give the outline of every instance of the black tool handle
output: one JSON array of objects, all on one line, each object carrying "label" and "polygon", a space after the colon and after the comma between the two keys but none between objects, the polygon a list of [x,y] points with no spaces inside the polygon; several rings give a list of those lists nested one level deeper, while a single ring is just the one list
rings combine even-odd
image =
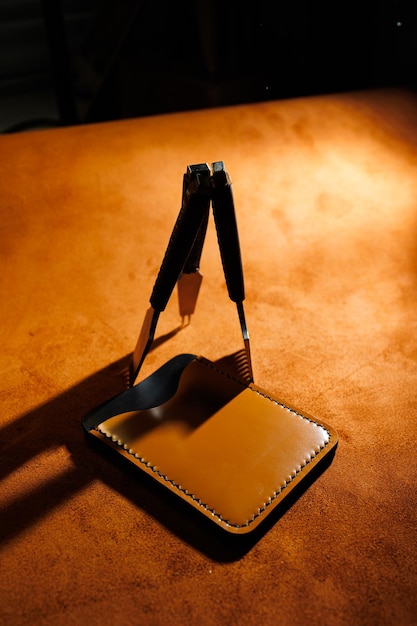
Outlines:
[{"label": "black tool handle", "polygon": [[201,257],[206,235],[208,223],[210,204],[208,200],[207,205],[207,209],[203,218],[196,238],[193,246],[184,266],[182,270],[184,274],[188,274],[193,273],[199,270]]},{"label": "black tool handle", "polygon": [[206,163],[189,167],[184,177],[182,206],[171,235],[166,252],[151,295],[150,302],[154,310],[161,312],[165,309],[175,285],[181,273],[199,232],[203,219],[208,212],[210,200],[210,171]]},{"label": "black tool handle", "polygon": [[230,299],[234,302],[242,302],[245,298],[245,294],[242,264],[239,240],[235,211],[230,179],[224,168],[224,164],[220,161],[212,164],[212,196],[213,210],[218,240],[226,283]]}]

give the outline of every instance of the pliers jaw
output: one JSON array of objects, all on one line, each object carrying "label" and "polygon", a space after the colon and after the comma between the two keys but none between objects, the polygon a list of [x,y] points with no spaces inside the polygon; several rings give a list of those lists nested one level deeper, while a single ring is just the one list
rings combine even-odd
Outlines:
[{"label": "pliers jaw", "polygon": [[186,173],[184,174],[183,185],[182,206],[186,205],[192,193],[200,196],[201,201],[205,206],[203,213],[203,217],[192,248],[188,255],[177,283],[177,287],[179,310],[183,325],[191,322],[191,317],[194,313],[203,277],[200,272],[200,262],[206,234],[209,216],[211,190],[210,183],[211,172],[207,163],[195,165],[188,165]]}]

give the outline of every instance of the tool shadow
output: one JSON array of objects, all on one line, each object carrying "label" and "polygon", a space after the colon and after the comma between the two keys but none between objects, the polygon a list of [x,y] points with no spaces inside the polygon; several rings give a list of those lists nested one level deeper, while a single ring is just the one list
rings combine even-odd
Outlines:
[{"label": "tool shadow", "polygon": [[[44,452],[59,447],[66,447],[70,453],[73,463],[72,467],[0,507],[1,530],[0,544],[21,534],[60,505],[95,481],[100,480],[109,486],[113,491],[121,494],[172,533],[212,559],[221,562],[235,561],[243,557],[288,509],[299,495],[299,491],[288,497],[284,505],[276,510],[260,528],[247,535],[232,535],[218,528],[196,511],[146,475],[139,472],[132,472],[123,458],[113,453],[111,460],[94,449],[95,445],[88,446],[81,424],[83,416],[94,406],[124,390],[130,355],[127,355],[92,375],[46,403],[25,414],[0,430],[2,453],[0,457],[0,481]],[[217,362],[226,369],[241,358],[240,352]]]}]

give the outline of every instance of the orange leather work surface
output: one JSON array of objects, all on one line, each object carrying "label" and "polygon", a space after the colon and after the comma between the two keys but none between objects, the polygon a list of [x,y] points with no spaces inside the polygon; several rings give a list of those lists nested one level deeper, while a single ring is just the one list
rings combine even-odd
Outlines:
[{"label": "orange leather work surface", "polygon": [[[416,622],[416,559],[417,265],[417,96],[402,90],[379,90],[231,107],[0,137],[1,285],[0,492],[0,622],[9,626],[93,624],[108,625],[245,624],[408,625]],[[277,397],[334,427],[340,436],[337,453],[328,468],[260,533],[241,542],[211,526],[144,476],[135,476],[87,444],[81,425],[83,414],[126,387],[127,367],[181,200],[182,176],[187,164],[223,160],[232,178],[246,283],[245,312],[250,333],[255,383]],[[200,266],[204,277],[196,311],[189,325],[181,328],[175,296],[159,319],[156,342],[140,374],[144,377],[176,354],[190,352],[214,361],[243,347],[235,305],[228,299],[212,220]]]}]

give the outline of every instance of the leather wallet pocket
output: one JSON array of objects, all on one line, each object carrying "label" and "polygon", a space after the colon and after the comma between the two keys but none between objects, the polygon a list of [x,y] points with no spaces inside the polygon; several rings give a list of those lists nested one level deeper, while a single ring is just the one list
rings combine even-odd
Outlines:
[{"label": "leather wallet pocket", "polygon": [[138,468],[162,484],[225,530],[237,534],[246,533],[256,528],[269,514],[313,469],[337,445],[337,435],[332,428],[281,402],[252,383],[248,384],[232,376],[204,358],[191,355],[179,355],[150,377],[88,415],[84,420],[84,426],[88,433],[114,449]]}]

